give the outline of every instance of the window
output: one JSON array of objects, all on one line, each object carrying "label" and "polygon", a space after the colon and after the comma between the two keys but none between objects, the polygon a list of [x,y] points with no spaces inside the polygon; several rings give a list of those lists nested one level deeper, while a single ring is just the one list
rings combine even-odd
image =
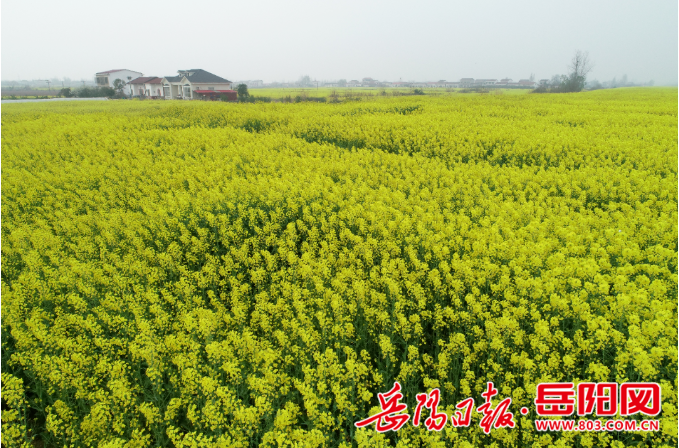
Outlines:
[{"label": "window", "polygon": [[206,89],[214,91],[216,89],[213,87],[209,87]]},{"label": "window", "polygon": [[166,85],[166,86],[163,87],[164,92],[164,96],[166,97],[170,97],[170,87]]},{"label": "window", "polygon": [[132,79],[132,77],[131,76],[127,76],[128,81]]},{"label": "window", "polygon": [[190,85],[185,85],[183,88],[185,98],[189,98],[191,96],[191,92]]}]

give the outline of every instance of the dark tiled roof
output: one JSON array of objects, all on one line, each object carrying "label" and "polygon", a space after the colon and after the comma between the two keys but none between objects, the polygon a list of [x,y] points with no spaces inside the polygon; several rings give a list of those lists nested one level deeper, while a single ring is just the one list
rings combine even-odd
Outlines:
[{"label": "dark tiled roof", "polygon": [[193,83],[225,83],[232,82],[213,74],[201,69],[192,69],[190,70],[183,70],[180,72],[190,72],[193,74],[190,76],[186,76],[189,81]]},{"label": "dark tiled roof", "polygon": [[152,77],[139,77],[134,79],[128,82],[130,83],[127,84],[141,84],[148,83],[152,80],[156,78],[157,77],[150,76]]},{"label": "dark tiled roof", "polygon": [[167,76],[163,78],[170,82],[177,82],[181,81],[182,77],[183,76]]}]

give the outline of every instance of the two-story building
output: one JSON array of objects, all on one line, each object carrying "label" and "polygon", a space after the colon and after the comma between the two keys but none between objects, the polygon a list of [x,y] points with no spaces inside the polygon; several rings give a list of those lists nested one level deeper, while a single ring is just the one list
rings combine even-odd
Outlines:
[{"label": "two-story building", "polygon": [[[95,83],[97,87],[109,87],[113,88],[115,80],[119,79],[125,83],[128,83],[132,80],[143,76],[143,73],[125,69],[119,69],[115,70],[111,70],[99,72],[95,74]],[[131,95],[131,89],[127,84],[122,92],[126,95]]]}]

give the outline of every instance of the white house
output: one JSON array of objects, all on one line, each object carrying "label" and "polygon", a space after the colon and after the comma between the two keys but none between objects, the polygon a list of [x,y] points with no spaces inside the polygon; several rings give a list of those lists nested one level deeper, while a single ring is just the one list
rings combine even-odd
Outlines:
[{"label": "white house", "polygon": [[165,99],[202,99],[204,95],[197,91],[231,91],[233,82],[201,69],[193,69],[191,70],[178,70],[179,76],[167,76],[161,79],[163,91],[163,95]]},{"label": "white house", "polygon": [[126,87],[129,87],[131,96],[137,96],[153,98],[163,98],[162,85],[162,78],[156,77],[139,77],[130,81],[129,81]]},{"label": "white house", "polygon": [[[111,70],[95,73],[95,83],[97,87],[113,87],[115,79],[120,79],[126,83],[136,78],[143,76],[143,73],[125,69],[121,69],[117,70]],[[130,88],[126,85],[123,91],[124,94],[128,95],[132,94]]]},{"label": "white house", "polygon": [[496,84],[497,83],[497,79],[475,79],[473,83],[477,86],[492,86]]},{"label": "white house", "polygon": [[537,87],[537,83],[528,79],[521,79],[520,81],[519,79],[518,85],[521,87],[528,87],[533,88]]}]

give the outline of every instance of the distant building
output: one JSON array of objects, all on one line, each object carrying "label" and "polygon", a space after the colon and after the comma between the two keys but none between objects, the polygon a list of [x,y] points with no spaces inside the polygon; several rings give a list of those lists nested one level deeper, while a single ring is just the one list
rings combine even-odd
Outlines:
[{"label": "distant building", "polygon": [[201,69],[194,69],[190,70],[178,70],[178,76],[167,76],[162,78],[163,96],[166,99],[204,99],[213,96],[210,92],[231,92],[233,83],[228,80]]},{"label": "distant building", "polygon": [[362,87],[362,84],[357,80],[352,80],[347,83],[347,87]]},{"label": "distant building", "polygon": [[162,89],[162,78],[156,77],[139,77],[128,82],[127,86],[130,90],[130,96],[135,96],[153,98],[153,99],[162,98],[163,94]]},{"label": "distant building", "polygon": [[475,80],[474,81],[474,85],[477,87],[488,86],[492,86],[496,84],[497,83],[497,79],[477,79]]},{"label": "distant building", "polygon": [[237,86],[241,84],[245,84],[248,88],[259,88],[264,87],[264,83],[263,80],[246,80],[242,81],[239,81],[233,82],[233,85]]},{"label": "distant building", "polygon": [[427,83],[427,87],[432,88],[439,88],[448,87],[449,83],[444,80],[440,80],[436,82],[429,82]]},{"label": "distant building", "polygon": [[459,83],[460,85],[460,87],[473,87],[474,85],[474,78],[461,78]]},{"label": "distant building", "polygon": [[[125,69],[120,69],[116,70],[109,70],[95,73],[95,85],[98,87],[113,87],[115,80],[119,79],[126,83],[136,78],[143,76],[143,73]],[[130,88],[126,85],[123,90],[123,94],[130,95]]]},{"label": "distant building", "polygon": [[529,87],[533,88],[537,87],[537,83],[528,79],[522,79],[516,84],[521,87]]}]

